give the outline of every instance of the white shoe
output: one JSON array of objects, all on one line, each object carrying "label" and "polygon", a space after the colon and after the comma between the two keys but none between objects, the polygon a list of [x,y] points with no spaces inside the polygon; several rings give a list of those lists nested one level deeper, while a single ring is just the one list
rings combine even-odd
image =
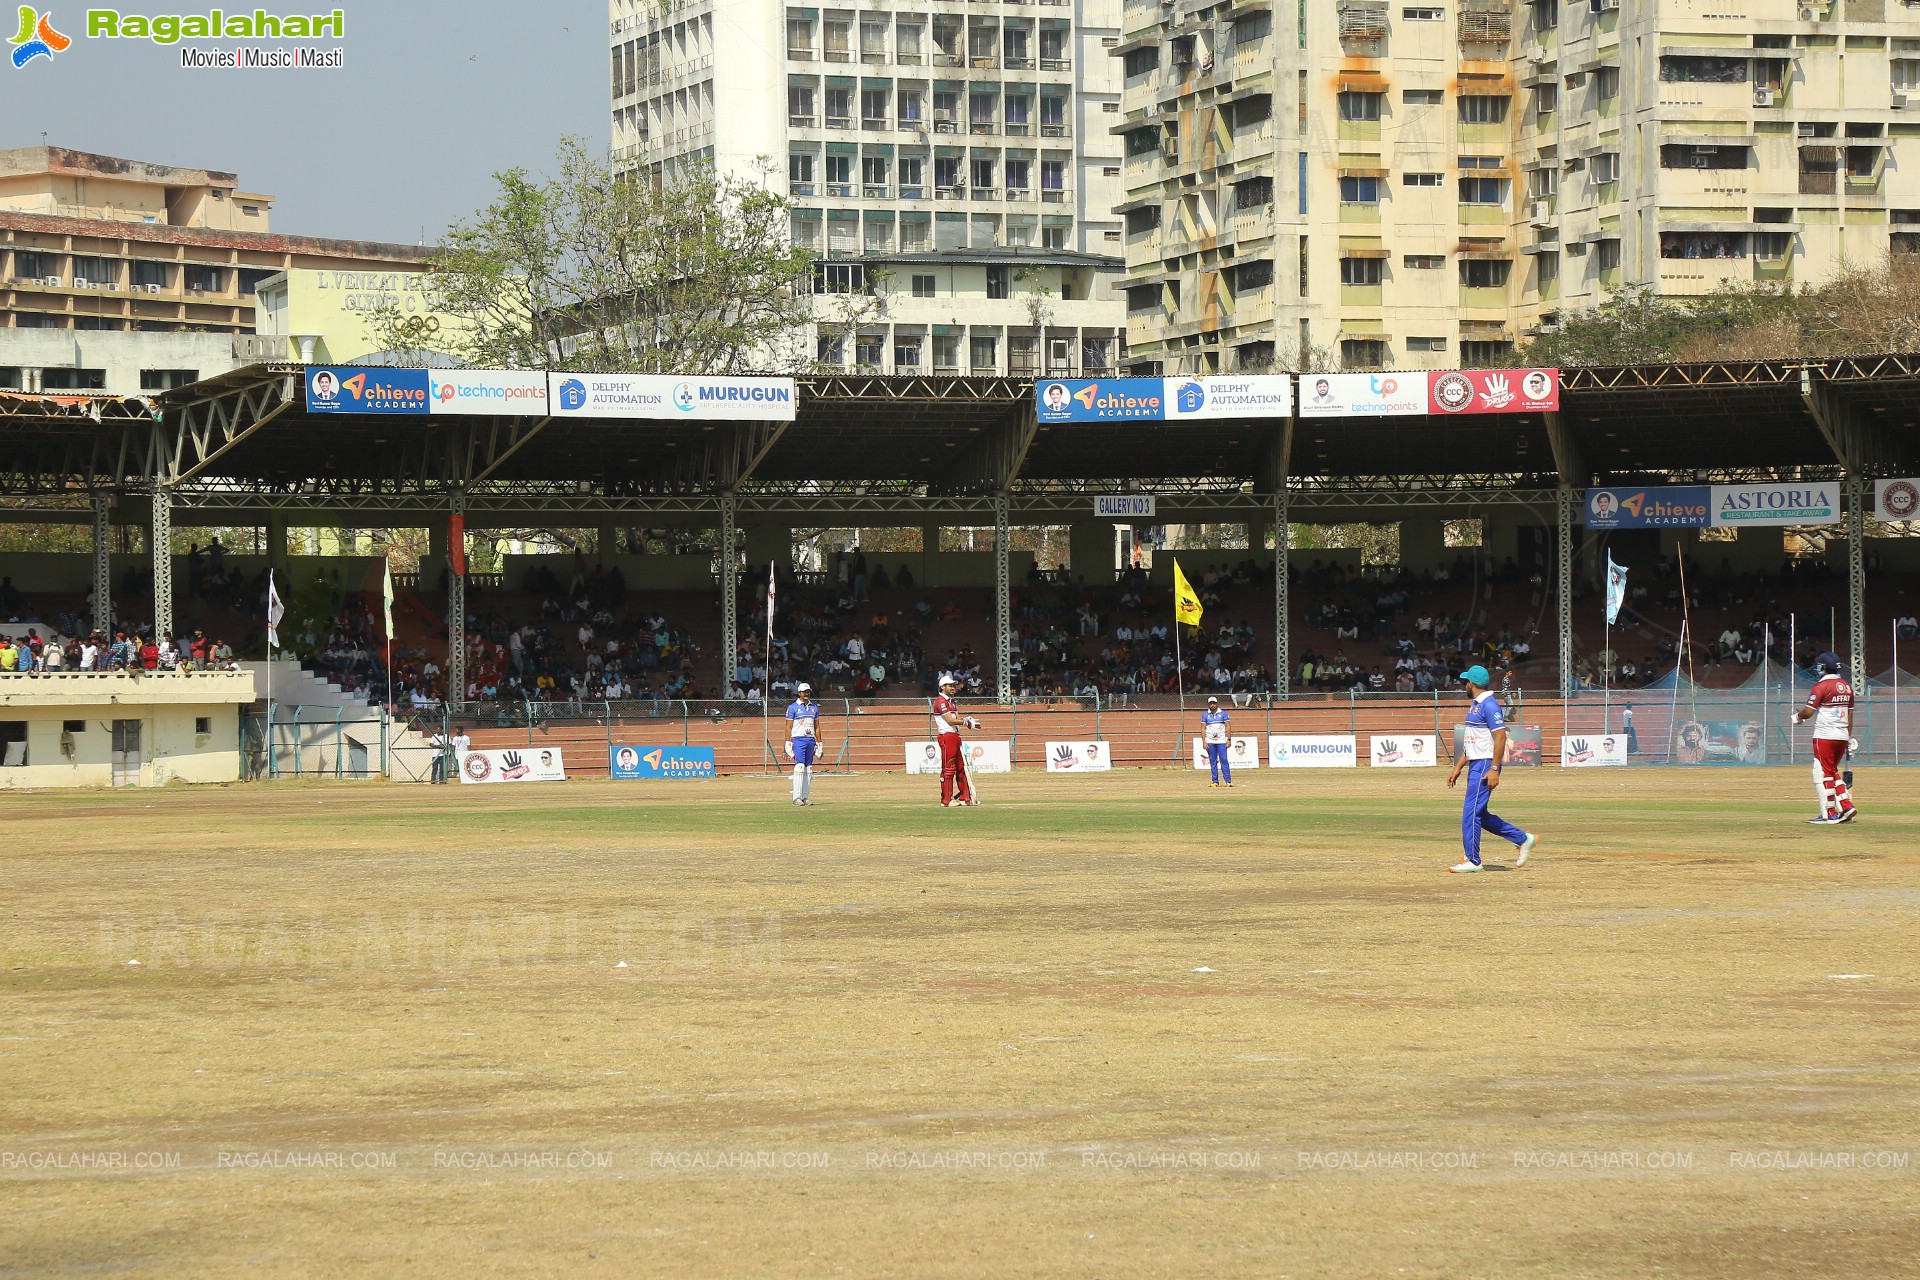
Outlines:
[{"label": "white shoe", "polygon": [[1462,874],[1476,873],[1482,870],[1482,864],[1464,861],[1459,864],[1453,866],[1448,870],[1453,873]]},{"label": "white shoe", "polygon": [[1832,820],[1835,823],[1844,823],[1851,822],[1855,817],[1858,811],[1856,807],[1849,807],[1841,810]]},{"label": "white shoe", "polygon": [[1537,835],[1528,834],[1525,840],[1520,844],[1515,862],[1515,867],[1524,866],[1537,843]]},{"label": "white shoe", "polygon": [[1835,817],[1828,815],[1823,815],[1818,817],[1808,820],[1808,825],[1834,825],[1837,821]]}]

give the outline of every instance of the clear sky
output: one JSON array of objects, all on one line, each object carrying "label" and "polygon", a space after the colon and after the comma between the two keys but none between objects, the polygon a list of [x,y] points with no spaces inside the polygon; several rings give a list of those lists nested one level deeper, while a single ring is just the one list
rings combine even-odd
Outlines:
[{"label": "clear sky", "polygon": [[[609,146],[607,4],[596,0],[233,0],[227,12],[286,15],[346,8],[347,38],[318,43],[345,49],[345,67],[326,70],[182,70],[180,49],[138,41],[83,40],[84,8],[58,0],[38,0],[75,44],[51,63],[42,58],[19,70],[0,57],[0,147],[52,144],[128,158],[238,173],[243,189],[275,195],[272,229],[287,233],[415,243],[481,207],[491,197],[493,172],[508,168],[549,169],[562,135],[580,134],[596,152]],[[119,9],[123,14],[205,14],[214,6],[201,0],[130,0]]]}]

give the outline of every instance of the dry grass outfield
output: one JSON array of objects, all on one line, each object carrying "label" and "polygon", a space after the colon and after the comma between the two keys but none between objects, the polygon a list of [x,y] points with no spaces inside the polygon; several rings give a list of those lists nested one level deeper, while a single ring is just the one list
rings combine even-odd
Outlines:
[{"label": "dry grass outfield", "polygon": [[1436,773],[1258,774],[1219,794],[1189,772],[985,779],[988,808],[939,812],[924,778],[821,779],[812,810],[793,810],[774,780],[480,790],[300,785],[5,801],[5,1004],[0,1051],[0,1274],[868,1276],[1886,1276],[1910,1273],[1920,1240],[1920,773],[1864,775],[1857,827],[1807,829],[1810,783],[1796,770],[1511,775],[1500,808],[1545,836],[1528,869],[1453,878],[1455,810]]}]

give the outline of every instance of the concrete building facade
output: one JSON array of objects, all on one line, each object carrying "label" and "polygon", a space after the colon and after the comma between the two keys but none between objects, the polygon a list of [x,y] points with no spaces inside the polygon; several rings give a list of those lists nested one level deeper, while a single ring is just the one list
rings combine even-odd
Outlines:
[{"label": "concrete building facade", "polygon": [[1920,167],[1900,164],[1904,147],[1920,162],[1920,51],[1920,14],[1900,0],[1756,0],[1734,7],[1701,0],[1447,0],[1319,0],[1289,4],[1133,0],[1123,9],[1122,76],[1129,362],[1134,372],[1220,372],[1297,362],[1302,367],[1461,367],[1499,360],[1564,309],[1592,306],[1628,286],[1692,296],[1729,283],[1815,281],[1844,265],[1867,266],[1920,249]]},{"label": "concrete building facade", "polygon": [[609,0],[614,164],[623,171],[666,175],[695,160],[779,184],[792,200],[792,240],[817,254],[815,333],[806,344],[822,364],[908,373],[1114,371],[1122,351],[1122,309],[1114,284],[1121,270],[1120,155],[1109,126],[1119,118],[1119,74],[1105,50],[1118,41],[1118,3],[1000,0],[942,7],[890,0],[834,8],[752,0],[704,0],[664,10],[637,0]]},{"label": "concrete building facade", "polygon": [[[0,330],[44,328],[87,331],[252,333],[259,283],[280,272],[298,268],[388,272],[420,270],[426,250],[403,245],[281,235],[270,232],[272,197],[245,192],[234,174],[153,164],[47,146],[0,151]],[[15,364],[0,350],[0,367]]]}]

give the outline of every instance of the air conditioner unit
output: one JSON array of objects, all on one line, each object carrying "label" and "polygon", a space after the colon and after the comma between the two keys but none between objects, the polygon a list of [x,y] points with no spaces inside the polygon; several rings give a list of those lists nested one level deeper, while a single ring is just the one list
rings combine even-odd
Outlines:
[{"label": "air conditioner unit", "polygon": [[1769,88],[1756,88],[1753,95],[1753,103],[1754,107],[1769,108],[1774,107],[1776,100],[1776,90]]},{"label": "air conditioner unit", "polygon": [[1908,99],[1908,95],[1900,92],[1894,92],[1891,98],[1891,108],[1894,110],[1902,110],[1907,107]]},{"label": "air conditioner unit", "polygon": [[55,276],[50,276],[43,279],[41,282],[45,287],[52,288],[58,288],[62,287],[63,282],[61,277]]},{"label": "air conditioner unit", "polygon": [[1533,225],[1540,226],[1547,225],[1551,219],[1551,203],[1546,200],[1537,200],[1532,203],[1530,221]]},{"label": "air conditioner unit", "polygon": [[91,283],[88,279],[76,276],[73,280],[72,286],[75,290],[92,288]]},{"label": "air conditioner unit", "polygon": [[1799,11],[1799,19],[1803,22],[1811,22],[1821,20],[1826,16],[1824,12],[1813,8],[1803,6]]},{"label": "air conditioner unit", "polygon": [[145,285],[145,291],[149,294],[159,294],[161,291],[161,286],[158,284],[150,284]]}]

